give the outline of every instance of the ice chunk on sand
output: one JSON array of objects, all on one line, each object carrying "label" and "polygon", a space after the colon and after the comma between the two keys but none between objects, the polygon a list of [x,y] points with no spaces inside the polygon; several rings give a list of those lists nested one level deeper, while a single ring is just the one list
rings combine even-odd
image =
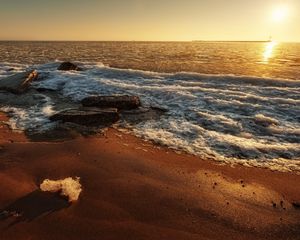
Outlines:
[{"label": "ice chunk on sand", "polygon": [[82,190],[79,176],[74,179],[70,177],[67,178],[62,180],[53,180],[45,179],[40,185],[40,189],[43,191],[56,192],[60,192],[61,195],[68,197],[70,203],[71,202],[77,201]]}]

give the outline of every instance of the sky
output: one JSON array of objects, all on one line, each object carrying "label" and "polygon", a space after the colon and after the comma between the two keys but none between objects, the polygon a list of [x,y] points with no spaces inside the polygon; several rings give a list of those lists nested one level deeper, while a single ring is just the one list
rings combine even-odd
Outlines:
[{"label": "sky", "polygon": [[249,41],[266,40],[271,36],[277,41],[300,42],[300,0],[0,0],[0,40],[54,40],[129,41],[181,41],[204,40],[245,40]]}]

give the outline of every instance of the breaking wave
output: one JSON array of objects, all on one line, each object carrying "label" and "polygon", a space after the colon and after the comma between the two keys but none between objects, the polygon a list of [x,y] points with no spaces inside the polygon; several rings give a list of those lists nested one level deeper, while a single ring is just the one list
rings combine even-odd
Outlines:
[{"label": "breaking wave", "polygon": [[[202,157],[229,163],[241,163],[245,165],[267,167],[275,170],[286,171],[300,171],[300,81],[296,80],[261,78],[244,76],[224,75],[212,75],[193,73],[160,73],[136,70],[111,68],[100,63],[80,63],[86,71],[78,72],[63,72],[55,70],[59,63],[55,62],[43,65],[35,66],[40,73],[40,80],[34,83],[32,87],[54,90],[67,99],[76,102],[87,96],[99,94],[107,95],[114,94],[127,94],[138,95],[145,106],[156,106],[168,109],[167,113],[161,116],[160,120],[151,120],[134,124],[123,122],[119,126],[130,128],[135,135],[167,146],[173,149],[180,150]],[[48,116],[55,108],[55,102],[46,100],[41,106],[28,109],[17,109],[14,117],[17,127],[28,128],[35,126],[44,126],[49,124]]]}]

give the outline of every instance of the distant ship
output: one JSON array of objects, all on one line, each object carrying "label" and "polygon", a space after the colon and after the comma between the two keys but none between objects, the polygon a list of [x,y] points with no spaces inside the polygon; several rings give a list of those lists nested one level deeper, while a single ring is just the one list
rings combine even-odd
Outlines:
[{"label": "distant ship", "polygon": [[270,35],[268,42],[273,42],[273,37]]}]

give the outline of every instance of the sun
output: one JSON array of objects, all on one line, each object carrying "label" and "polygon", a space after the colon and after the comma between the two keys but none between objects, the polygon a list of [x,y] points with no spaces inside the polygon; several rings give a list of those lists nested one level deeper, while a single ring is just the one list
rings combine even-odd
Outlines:
[{"label": "sun", "polygon": [[278,22],[282,22],[287,18],[288,14],[288,7],[283,5],[284,6],[279,6],[275,8],[274,9],[272,15],[272,17],[273,21]]}]

